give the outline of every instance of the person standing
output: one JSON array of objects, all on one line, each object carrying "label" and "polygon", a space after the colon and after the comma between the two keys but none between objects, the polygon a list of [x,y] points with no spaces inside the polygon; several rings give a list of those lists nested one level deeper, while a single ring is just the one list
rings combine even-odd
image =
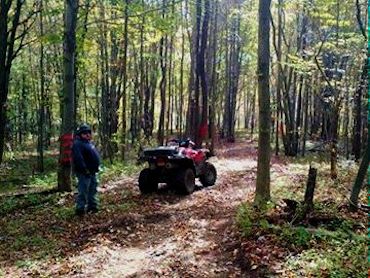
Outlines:
[{"label": "person standing", "polygon": [[76,215],[82,216],[87,212],[96,213],[98,211],[97,188],[98,184],[96,175],[99,170],[100,160],[100,156],[95,146],[91,143],[92,135],[92,131],[89,125],[83,124],[77,128],[75,139],[72,148],[72,152],[74,171],[78,179],[78,195],[76,201]]}]

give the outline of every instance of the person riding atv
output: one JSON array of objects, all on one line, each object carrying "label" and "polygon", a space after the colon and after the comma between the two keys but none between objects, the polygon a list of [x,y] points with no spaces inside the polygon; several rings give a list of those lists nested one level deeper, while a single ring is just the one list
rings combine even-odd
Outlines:
[{"label": "person riding atv", "polygon": [[215,184],[217,173],[214,165],[207,161],[210,157],[210,153],[208,149],[195,149],[195,143],[189,139],[181,140],[173,139],[168,142],[167,146],[161,146],[154,148],[144,149],[142,159],[143,160],[148,162],[149,167],[142,170],[139,177],[139,190],[144,194],[155,192],[158,188],[158,183],[166,183],[171,186],[172,186],[180,192],[186,194],[191,194],[195,188],[195,178],[199,178],[203,186],[207,187]]}]

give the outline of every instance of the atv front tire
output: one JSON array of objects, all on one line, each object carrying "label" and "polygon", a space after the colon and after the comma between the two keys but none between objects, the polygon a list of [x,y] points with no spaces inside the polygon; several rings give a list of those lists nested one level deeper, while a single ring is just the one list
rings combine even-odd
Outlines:
[{"label": "atv front tire", "polygon": [[154,171],[147,168],[141,171],[139,177],[139,188],[141,193],[143,194],[147,194],[152,193],[158,190],[158,179],[156,174]]},{"label": "atv front tire", "polygon": [[178,174],[176,179],[177,181],[177,185],[179,189],[180,192],[187,195],[192,193],[195,189],[195,176],[194,171],[190,168],[185,168],[187,169],[180,170]]},{"label": "atv front tire", "polygon": [[216,181],[217,175],[216,169],[215,169],[214,165],[208,162],[206,162],[204,172],[199,178],[203,186],[206,187],[214,185]]}]

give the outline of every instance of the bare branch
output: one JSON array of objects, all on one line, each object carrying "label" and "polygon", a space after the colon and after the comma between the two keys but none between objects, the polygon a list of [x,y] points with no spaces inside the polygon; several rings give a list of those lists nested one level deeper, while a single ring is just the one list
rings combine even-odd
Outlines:
[{"label": "bare branch", "polygon": [[360,29],[363,36],[364,36],[365,40],[367,40],[367,36],[365,30],[361,17],[361,10],[359,2],[359,0],[356,0],[356,15],[359,26]]},{"label": "bare branch", "polygon": [[33,8],[33,10],[29,12],[29,13],[23,20],[19,21],[17,25],[15,27],[13,24],[12,28],[7,31],[8,34],[12,33],[13,32],[15,31],[13,30],[18,28],[18,26],[23,25],[27,25],[28,21],[33,17],[37,15],[37,14],[41,12],[41,10],[40,9],[34,10]]},{"label": "bare branch", "polygon": [[326,42],[326,36],[321,42],[321,44],[317,53],[314,57],[315,62],[317,66],[323,77],[328,85],[331,91],[332,90],[334,93],[334,89],[333,87],[322,68],[318,60],[318,57],[320,54],[325,42]]},{"label": "bare branch", "polygon": [[23,29],[23,30],[21,34],[19,34],[16,38],[15,36],[15,41],[20,40],[18,39],[22,39],[22,37],[26,36],[28,32],[31,28],[35,22],[36,21],[36,17],[27,27],[25,23]]}]

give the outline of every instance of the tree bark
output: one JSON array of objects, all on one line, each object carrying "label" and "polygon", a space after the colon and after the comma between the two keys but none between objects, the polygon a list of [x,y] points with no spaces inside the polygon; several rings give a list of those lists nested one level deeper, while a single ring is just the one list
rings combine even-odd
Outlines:
[{"label": "tree bark", "polygon": [[[37,167],[40,172],[44,172],[44,143],[45,121],[45,99],[46,101],[45,92],[45,82],[44,59],[44,45],[41,39],[40,48],[40,58],[39,62],[40,82],[40,99],[39,114],[38,149],[38,154]],[[43,25],[43,2],[44,1],[40,0],[40,12],[39,17],[40,37],[42,38],[44,34]]]},{"label": "tree bark", "polygon": [[212,37],[210,49],[210,62],[212,70],[211,77],[210,87],[209,91],[211,102],[209,106],[209,130],[210,134],[209,135],[211,139],[210,150],[211,154],[214,155],[215,151],[214,152],[216,141],[216,135],[217,137],[216,130],[216,108],[217,96],[216,98],[218,80],[216,71],[217,67],[216,59],[217,49],[218,19],[218,14],[219,4],[216,0],[213,7],[214,13],[213,21],[210,26],[213,26],[213,30],[211,32]]},{"label": "tree bark", "polygon": [[282,24],[282,8],[283,0],[279,0],[278,3],[278,23],[277,42],[276,51],[278,67],[277,66],[278,77],[277,75],[276,94],[277,103],[276,124],[277,122],[276,129],[276,138],[275,151],[275,155],[279,155],[279,132],[281,125],[281,120],[280,116],[282,111],[281,99],[282,81],[282,68],[281,64],[282,60],[281,58],[282,48],[282,30],[281,32]]},{"label": "tree bark", "polygon": [[127,82],[127,64],[128,42],[128,10],[129,0],[125,0],[124,19],[125,17],[124,24],[124,31],[123,29],[124,35],[123,55],[122,68],[122,89],[121,112],[121,120],[122,124],[121,137],[121,160],[123,161],[125,160],[126,144],[126,104]]},{"label": "tree bark", "polygon": [[[20,16],[22,7],[25,2],[21,0],[16,0],[16,6],[12,14],[10,14],[10,9],[13,1],[1,0],[0,3],[0,70],[0,164],[2,163],[3,159],[7,121],[7,110],[8,106],[7,103],[9,87],[10,69],[11,71],[12,62],[21,46],[14,52],[14,47],[15,41],[17,40],[16,35],[17,30],[20,20]],[[18,39],[23,39],[25,35],[24,31]],[[9,22],[12,22],[11,26],[9,26]]]},{"label": "tree bark", "polygon": [[[164,143],[164,133],[165,123],[166,101],[166,87],[167,65],[167,61],[166,63],[167,55],[167,49],[168,51],[167,42],[167,36],[163,36],[161,39],[160,44],[160,60],[161,70],[162,76],[160,84],[161,106],[159,123],[158,132],[158,143],[161,145],[165,144]],[[163,0],[162,5],[162,18],[165,18],[165,12],[166,0]]]},{"label": "tree bark", "polygon": [[354,184],[352,188],[350,199],[350,210],[354,211],[357,210],[358,206],[358,200],[360,192],[363,186],[364,180],[368,171],[369,164],[370,150],[368,145],[366,151],[367,152],[365,152],[360,165]]},{"label": "tree bark", "polygon": [[363,66],[362,73],[360,78],[360,82],[356,90],[355,96],[354,98],[355,102],[355,106],[354,108],[355,112],[354,119],[354,128],[353,145],[352,143],[353,148],[352,151],[354,155],[356,160],[359,160],[361,156],[361,149],[362,143],[361,139],[362,123],[362,96],[363,90],[366,88],[365,83],[366,85],[367,71],[367,61],[368,59],[366,58]]},{"label": "tree bark", "polygon": [[204,16],[202,26],[202,32],[200,42],[199,59],[198,64],[199,62],[200,85],[202,90],[202,110],[201,117],[200,126],[197,131],[198,133],[198,141],[196,145],[201,146],[202,142],[208,134],[208,115],[209,117],[208,109],[208,94],[209,96],[208,87],[208,80],[205,69],[205,55],[207,47],[208,37],[208,29],[210,14],[210,5],[209,0],[204,0]]},{"label": "tree bark", "polygon": [[64,68],[63,75],[64,76],[63,81],[63,100],[64,104],[63,109],[63,114],[61,131],[59,160],[58,179],[58,191],[71,191],[71,166],[72,160],[71,151],[73,140],[74,118],[74,71],[76,44],[76,29],[78,8],[79,0],[65,0],[64,43],[64,57],[63,64]]},{"label": "tree bark", "polygon": [[270,8],[271,0],[259,0],[259,17],[258,40],[258,90],[259,112],[259,124],[258,155],[256,190],[254,202],[258,207],[263,207],[270,198],[270,125],[271,121],[270,108],[270,88],[269,84],[270,52]]},{"label": "tree bark", "polygon": [[313,208],[313,202],[314,192],[316,184],[317,169],[310,166],[308,176],[306,187],[306,189],[304,199],[304,203],[306,207],[307,211],[308,211]]}]

